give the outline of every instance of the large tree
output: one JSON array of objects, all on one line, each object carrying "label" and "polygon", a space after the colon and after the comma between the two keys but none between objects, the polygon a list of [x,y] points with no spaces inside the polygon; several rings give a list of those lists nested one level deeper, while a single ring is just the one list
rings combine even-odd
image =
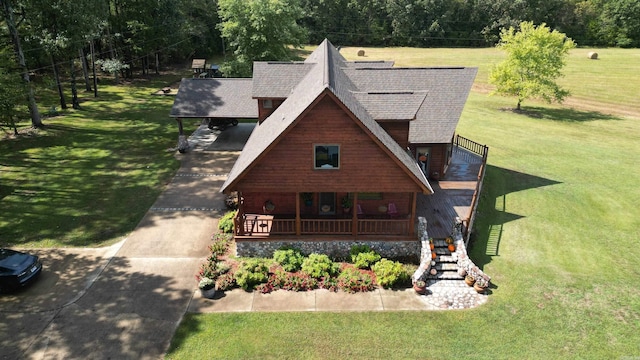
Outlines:
[{"label": "large tree", "polygon": [[489,82],[497,87],[493,93],[517,98],[517,110],[520,110],[522,101],[531,98],[539,98],[548,102],[556,101],[561,102],[569,93],[557,85],[556,79],[562,75],[561,70],[565,64],[565,58],[571,48],[575,48],[575,43],[564,34],[548,28],[544,23],[536,27],[532,22],[522,22],[518,31],[512,27],[502,30],[500,41],[497,47],[507,52],[507,58],[492,69],[489,78]]},{"label": "large tree", "polygon": [[251,76],[253,61],[282,60],[291,60],[293,55],[288,46],[301,47],[306,38],[305,31],[296,23],[302,16],[302,11],[297,0],[219,0],[219,14],[222,20],[220,27],[222,35],[227,40],[227,46],[233,50],[234,57],[223,64],[223,71],[228,76]]}]

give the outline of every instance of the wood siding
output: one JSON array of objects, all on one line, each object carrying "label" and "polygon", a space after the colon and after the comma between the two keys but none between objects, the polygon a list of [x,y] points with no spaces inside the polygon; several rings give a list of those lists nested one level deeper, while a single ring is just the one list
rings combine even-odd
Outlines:
[{"label": "wood siding", "polygon": [[269,116],[282,104],[284,100],[282,99],[271,99],[272,101],[272,107],[270,108],[265,108],[264,105],[264,100],[268,100],[266,99],[259,99],[257,100],[258,104],[258,117],[259,123],[261,123]]},{"label": "wood siding", "polygon": [[[324,96],[295,123],[292,129],[273,145],[237,184],[236,189],[243,192],[422,192],[421,188],[409,174],[367,133],[334,100],[331,96]],[[340,146],[339,169],[314,169],[314,144],[331,144]]]},{"label": "wood siding", "polygon": [[409,122],[405,121],[401,122],[381,122],[379,123],[384,130],[405,150],[408,146],[409,126]]}]

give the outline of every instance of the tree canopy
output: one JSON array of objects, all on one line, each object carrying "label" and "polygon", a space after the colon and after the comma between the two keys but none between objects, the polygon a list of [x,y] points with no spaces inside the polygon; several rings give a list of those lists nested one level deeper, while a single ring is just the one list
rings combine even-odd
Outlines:
[{"label": "tree canopy", "polygon": [[278,60],[289,60],[291,56],[290,46],[301,47],[306,39],[304,29],[297,24],[297,20],[302,17],[302,11],[297,0],[218,0],[219,12],[222,22],[219,27],[222,35],[227,41],[227,45],[233,50],[234,57],[223,64],[223,72],[230,76],[243,76],[247,77],[251,75],[253,61]]},{"label": "tree canopy", "polygon": [[531,98],[539,98],[548,102],[555,101],[561,102],[568,95],[568,91],[560,88],[556,83],[556,79],[562,75],[561,70],[565,63],[565,58],[571,48],[575,48],[575,42],[556,30],[551,31],[544,23],[536,27],[532,22],[522,22],[518,31],[513,27],[501,31],[500,41],[497,47],[507,52],[507,59],[495,66],[490,73],[489,82],[497,87],[493,93],[517,98],[517,109],[520,110],[522,101]]}]

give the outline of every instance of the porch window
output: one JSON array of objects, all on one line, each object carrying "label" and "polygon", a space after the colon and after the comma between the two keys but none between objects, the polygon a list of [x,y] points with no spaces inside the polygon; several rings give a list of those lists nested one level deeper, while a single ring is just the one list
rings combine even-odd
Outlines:
[{"label": "porch window", "polygon": [[327,144],[319,144],[314,146],[314,169],[339,169],[339,157],[340,149],[339,145]]},{"label": "porch window", "polygon": [[271,109],[273,107],[273,103],[271,99],[267,99],[263,100],[263,108],[267,109]]}]

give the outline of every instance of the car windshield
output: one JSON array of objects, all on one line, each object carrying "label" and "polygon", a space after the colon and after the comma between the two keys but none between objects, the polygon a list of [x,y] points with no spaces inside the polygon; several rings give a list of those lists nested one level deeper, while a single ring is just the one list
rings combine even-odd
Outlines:
[{"label": "car windshield", "polygon": [[11,250],[7,249],[0,249],[0,260],[3,260],[15,254],[15,252]]}]

